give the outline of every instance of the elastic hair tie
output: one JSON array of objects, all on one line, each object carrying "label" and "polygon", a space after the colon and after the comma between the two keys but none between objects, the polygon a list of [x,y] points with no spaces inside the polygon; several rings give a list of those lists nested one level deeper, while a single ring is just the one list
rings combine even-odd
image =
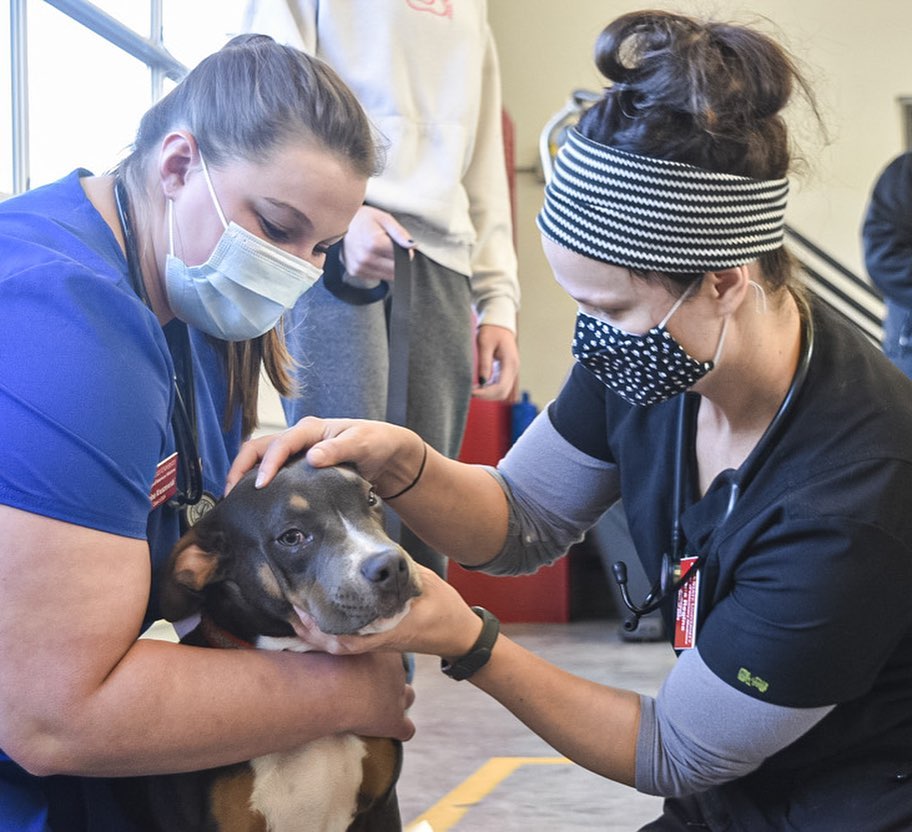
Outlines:
[{"label": "elastic hair tie", "polygon": [[428,457],[428,446],[426,442],[423,442],[423,457],[417,473],[414,479],[400,491],[387,497],[380,496],[381,500],[388,501],[400,497],[417,485],[423,474]]}]

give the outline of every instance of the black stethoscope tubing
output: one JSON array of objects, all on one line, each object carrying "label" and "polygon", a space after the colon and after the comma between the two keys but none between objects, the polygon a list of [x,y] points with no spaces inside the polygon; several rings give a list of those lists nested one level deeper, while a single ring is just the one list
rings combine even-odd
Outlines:
[{"label": "black stethoscope tubing", "polygon": [[[675,475],[673,498],[674,509],[670,553],[664,556],[659,577],[641,604],[632,602],[627,585],[627,567],[623,561],[616,562],[612,569],[624,603],[633,616],[624,621],[624,630],[631,631],[636,630],[640,618],[656,610],[678,591],[695,569],[701,569],[707,556],[705,551],[699,556],[695,565],[685,576],[676,575],[681,560],[682,544],[681,518],[684,508],[685,475],[687,450],[688,400],[685,392],[680,395],[676,433]],[[794,401],[803,387],[812,357],[814,344],[814,327],[811,310],[799,299],[803,322],[801,349],[798,366],[787,391],[773,418],[743,466],[741,476],[732,480],[726,510],[715,531],[719,530],[731,515],[739,498],[770,454],[781,433]]]},{"label": "black stethoscope tubing", "polygon": [[[171,420],[178,460],[180,488],[170,502],[177,507],[194,505],[200,501],[203,495],[202,470],[198,447],[192,360],[186,326],[181,322],[179,326],[180,332],[175,336],[165,332],[174,368],[172,379],[175,400]],[[114,187],[115,202],[124,238],[129,278],[134,291],[150,310],[151,304],[143,282],[139,265],[136,243],[128,208],[128,197],[122,180],[117,176]]]}]

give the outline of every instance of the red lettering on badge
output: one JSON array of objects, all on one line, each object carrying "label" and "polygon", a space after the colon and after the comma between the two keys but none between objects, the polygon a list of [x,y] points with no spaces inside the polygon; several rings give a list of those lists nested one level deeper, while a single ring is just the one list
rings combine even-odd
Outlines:
[{"label": "red lettering on badge", "polygon": [[158,464],[152,485],[150,495],[153,510],[166,502],[177,493],[178,452],[175,452]]},{"label": "red lettering on badge", "polygon": [[700,578],[700,570],[690,571],[698,561],[699,557],[685,557],[680,560],[680,577],[685,578],[676,595],[676,609],[674,635],[674,649],[679,650],[690,649],[695,646],[696,636]]}]

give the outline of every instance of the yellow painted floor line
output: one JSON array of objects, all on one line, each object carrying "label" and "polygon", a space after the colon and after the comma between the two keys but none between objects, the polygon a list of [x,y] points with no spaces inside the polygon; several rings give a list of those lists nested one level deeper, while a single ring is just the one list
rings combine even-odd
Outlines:
[{"label": "yellow painted floor line", "polygon": [[490,759],[469,777],[429,809],[405,827],[405,832],[447,832],[462,818],[471,807],[477,804],[490,793],[504,780],[522,766],[531,765],[559,765],[572,764],[566,757],[496,757]]}]

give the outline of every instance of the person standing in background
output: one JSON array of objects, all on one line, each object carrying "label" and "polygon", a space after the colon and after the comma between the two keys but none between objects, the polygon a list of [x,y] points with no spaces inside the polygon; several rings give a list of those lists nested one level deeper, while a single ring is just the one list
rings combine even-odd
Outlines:
[{"label": "person standing in background", "polygon": [[882,342],[885,354],[908,376],[912,377],[912,152],[906,152],[895,158],[882,172],[874,185],[863,224],[862,235],[866,269],[873,283],[884,295],[887,309]]},{"label": "person standing in background", "polygon": [[[324,279],[295,307],[286,323],[287,347],[300,366],[296,372],[301,396],[282,400],[289,425],[306,415],[385,419],[390,362],[386,298],[394,281],[394,244],[409,249],[412,276],[408,374],[407,424],[438,451],[454,459],[460,450],[471,396],[500,401],[512,395],[520,363],[515,335],[519,290],[502,130],[502,110],[498,62],[484,0],[456,3],[444,0],[251,0],[246,9],[244,29],[273,36],[327,61],[352,88],[388,147],[385,170],[369,182],[366,199],[341,243],[328,259]],[[444,574],[445,560],[404,529],[403,544],[418,561]]]}]

